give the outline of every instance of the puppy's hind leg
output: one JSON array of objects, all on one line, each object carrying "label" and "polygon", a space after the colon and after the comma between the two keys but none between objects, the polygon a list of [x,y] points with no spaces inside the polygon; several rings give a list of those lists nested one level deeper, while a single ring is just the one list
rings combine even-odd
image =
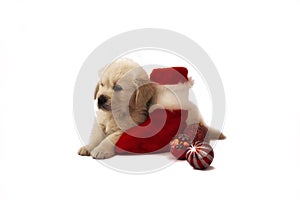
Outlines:
[{"label": "puppy's hind leg", "polygon": [[222,140],[226,139],[226,137],[223,133],[218,130],[211,127],[207,127],[208,129],[208,136],[210,140]]},{"label": "puppy's hind leg", "polygon": [[103,139],[104,139],[105,135],[101,129],[100,128],[98,124],[96,119],[95,118],[93,126],[89,140],[89,141],[88,145],[84,146],[79,149],[78,154],[82,156],[90,156],[90,152],[97,146],[100,144]]}]

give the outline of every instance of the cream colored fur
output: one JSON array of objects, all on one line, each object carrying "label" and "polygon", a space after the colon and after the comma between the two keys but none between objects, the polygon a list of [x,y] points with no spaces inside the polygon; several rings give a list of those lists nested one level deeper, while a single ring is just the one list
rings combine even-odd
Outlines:
[{"label": "cream colored fur", "polygon": [[[90,137],[89,143],[87,145],[80,148],[78,154],[84,156],[88,156],[90,155],[94,158],[99,159],[103,159],[111,157],[115,154],[115,145],[124,130],[137,125],[145,121],[147,117],[148,113],[146,104],[154,94],[154,90],[152,84],[149,84],[149,79],[147,73],[136,63],[128,59],[120,59],[107,66],[99,75],[100,79],[96,87],[94,97],[96,101],[102,94],[109,98],[106,104],[108,110],[101,108],[97,110],[96,117]],[[114,91],[114,86],[118,85],[122,87],[122,91]]]}]

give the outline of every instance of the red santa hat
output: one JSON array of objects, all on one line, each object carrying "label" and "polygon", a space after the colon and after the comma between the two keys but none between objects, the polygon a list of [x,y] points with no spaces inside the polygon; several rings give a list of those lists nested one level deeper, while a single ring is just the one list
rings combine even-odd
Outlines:
[{"label": "red santa hat", "polygon": [[174,110],[175,109],[182,109],[182,105],[188,102],[189,94],[189,88],[193,85],[193,81],[188,78],[188,72],[187,68],[183,67],[172,67],[168,68],[160,68],[154,69],[150,75],[150,81],[158,83],[156,91],[156,106],[152,106],[152,108],[150,108],[150,112],[158,108],[158,107],[162,107],[166,109]]},{"label": "red santa hat", "polygon": [[164,85],[170,85],[187,82],[188,80],[188,76],[187,78],[188,72],[187,68],[183,67],[171,67],[169,68],[162,68],[154,69],[150,75],[150,80],[157,83]]}]

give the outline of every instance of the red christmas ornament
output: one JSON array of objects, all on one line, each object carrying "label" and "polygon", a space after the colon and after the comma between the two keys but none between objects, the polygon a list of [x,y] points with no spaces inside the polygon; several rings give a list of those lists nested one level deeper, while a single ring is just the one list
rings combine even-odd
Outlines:
[{"label": "red christmas ornament", "polygon": [[188,135],[184,134],[180,134],[176,136],[174,140],[170,143],[171,147],[170,151],[176,159],[183,160],[187,159],[186,158],[186,152],[187,148],[191,145],[191,139]]},{"label": "red christmas ornament", "polygon": [[193,143],[199,142],[203,142],[205,139],[208,129],[204,125],[200,124],[193,124],[189,125],[184,131],[184,134],[188,135],[193,141]]},{"label": "red christmas ornament", "polygon": [[186,156],[186,158],[189,163],[193,168],[202,170],[207,168],[208,167],[209,167],[213,160],[214,156],[213,148],[206,142],[198,142],[196,143],[187,149]]}]

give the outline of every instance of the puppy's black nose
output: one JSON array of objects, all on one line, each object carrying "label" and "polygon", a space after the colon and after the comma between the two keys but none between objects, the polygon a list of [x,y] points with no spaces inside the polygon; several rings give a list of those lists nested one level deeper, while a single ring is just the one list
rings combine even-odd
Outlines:
[{"label": "puppy's black nose", "polygon": [[102,105],[106,103],[108,99],[107,96],[103,95],[100,95],[98,99],[98,105]]}]

